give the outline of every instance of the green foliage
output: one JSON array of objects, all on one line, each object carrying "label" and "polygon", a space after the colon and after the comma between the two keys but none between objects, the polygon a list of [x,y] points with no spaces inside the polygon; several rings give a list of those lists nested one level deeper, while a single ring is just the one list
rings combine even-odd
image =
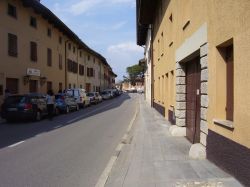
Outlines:
[{"label": "green foliage", "polygon": [[126,71],[127,69],[127,73],[129,77],[129,81],[130,80],[132,85],[136,84],[135,83],[135,80],[138,78],[142,78],[143,76],[144,70],[145,72],[145,67],[143,66],[141,66],[137,64],[129,67],[127,67]]}]

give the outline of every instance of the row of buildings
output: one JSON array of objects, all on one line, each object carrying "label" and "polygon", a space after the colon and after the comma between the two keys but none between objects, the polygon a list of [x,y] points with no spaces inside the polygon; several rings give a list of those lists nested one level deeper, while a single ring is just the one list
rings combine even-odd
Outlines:
[{"label": "row of buildings", "polygon": [[87,91],[99,91],[104,89],[113,87],[115,82],[116,75],[104,57],[90,48],[55,15],[38,0],[2,0],[0,3],[0,39],[1,43],[0,52],[0,105],[3,100],[4,95],[4,91],[7,87],[12,94],[22,93],[37,92],[45,93],[52,88],[55,92],[70,88],[83,88]]},{"label": "row of buildings", "polygon": [[145,88],[146,100],[168,120],[173,124],[170,129],[172,136],[185,136],[192,144],[189,154],[195,158],[207,158],[233,175],[246,186],[250,186],[250,127],[249,123],[250,115],[250,82],[250,62],[250,0],[244,0],[165,0],[137,0],[137,45],[146,47],[144,61],[147,65],[147,70],[145,74]]}]

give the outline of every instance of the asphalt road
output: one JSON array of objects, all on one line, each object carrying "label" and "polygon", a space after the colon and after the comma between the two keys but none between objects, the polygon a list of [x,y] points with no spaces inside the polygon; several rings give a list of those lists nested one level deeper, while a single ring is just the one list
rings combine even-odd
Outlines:
[{"label": "asphalt road", "polygon": [[90,187],[94,186],[115,150],[126,130],[133,116],[136,109],[137,94],[123,94],[122,96],[103,102],[100,104],[72,113],[55,117],[53,121],[45,119],[39,122],[33,123],[0,124],[0,187],[48,187],[52,186],[69,187]]}]

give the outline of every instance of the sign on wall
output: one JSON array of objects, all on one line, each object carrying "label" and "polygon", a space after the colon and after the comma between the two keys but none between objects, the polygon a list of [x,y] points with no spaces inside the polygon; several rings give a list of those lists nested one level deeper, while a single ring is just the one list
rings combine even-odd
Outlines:
[{"label": "sign on wall", "polygon": [[27,68],[27,75],[35,76],[39,76],[40,78],[41,73],[39,69]]}]

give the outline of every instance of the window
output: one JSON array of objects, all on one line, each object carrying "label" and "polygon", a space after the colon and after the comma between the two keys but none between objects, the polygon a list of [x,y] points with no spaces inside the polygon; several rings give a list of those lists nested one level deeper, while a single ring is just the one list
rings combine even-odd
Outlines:
[{"label": "window", "polygon": [[93,60],[95,64],[95,57]]},{"label": "window", "polygon": [[3,93],[3,85],[0,85],[0,94],[2,97]]},{"label": "window", "polygon": [[50,90],[52,90],[52,82],[51,81],[47,81],[47,92]]},{"label": "window", "polygon": [[10,93],[13,94],[17,94],[18,92],[18,79],[12,78],[6,78],[6,88],[9,89]]},{"label": "window", "polygon": [[88,62],[90,59],[90,55],[88,55]]},{"label": "window", "polygon": [[84,66],[79,64],[79,75],[84,75]]},{"label": "window", "polygon": [[67,61],[68,72],[77,73],[78,73],[78,63],[73,61],[69,59]]},{"label": "window", "polygon": [[87,68],[87,76],[89,77],[93,77],[94,76],[94,72],[93,68]]},{"label": "window", "polygon": [[59,36],[59,44],[62,44],[62,38],[63,37]]},{"label": "window", "polygon": [[9,56],[16,57],[17,57],[18,50],[17,45],[17,36],[13,34],[8,33],[8,52]]},{"label": "window", "polygon": [[76,49],[74,45],[73,47],[73,52],[74,54]]},{"label": "window", "polygon": [[62,60],[62,56],[63,55],[59,54],[59,69],[62,70],[63,69]]},{"label": "window", "polygon": [[69,84],[69,89],[71,89],[71,84]]},{"label": "window", "polygon": [[52,34],[52,32],[50,28],[49,27],[47,30],[47,34],[50,38]]},{"label": "window", "polygon": [[171,12],[169,19],[172,23],[173,21],[173,17]]},{"label": "window", "polygon": [[51,67],[52,65],[52,51],[49,47],[47,50],[47,65]]},{"label": "window", "polygon": [[219,60],[217,66],[220,72],[217,79],[217,85],[219,93],[218,91],[217,93],[218,97],[226,98],[223,100],[225,101],[221,100],[222,104],[221,108],[217,109],[221,111],[225,111],[225,116],[226,120],[233,121],[234,109],[234,56],[233,52],[234,50],[233,43],[233,39],[231,39],[218,46],[217,48],[222,58],[218,59]]},{"label": "window", "polygon": [[37,27],[37,22],[35,17],[30,17],[30,26],[31,26],[35,28]]},{"label": "window", "polygon": [[73,88],[76,88],[76,86],[77,85],[73,84]]},{"label": "window", "polygon": [[13,17],[16,18],[17,18],[17,14],[16,7],[10,4],[8,4],[8,15]]},{"label": "window", "polygon": [[59,92],[62,92],[63,88],[63,86],[61,82],[59,84]]},{"label": "window", "polygon": [[30,57],[31,61],[36,62],[37,62],[37,43],[35,42],[30,42]]},{"label": "window", "polygon": [[71,50],[71,43],[69,43],[68,46],[68,50]]},{"label": "window", "polygon": [[82,57],[82,51],[80,51],[79,56]]},{"label": "window", "polygon": [[80,87],[82,90],[83,87],[80,83]]}]

